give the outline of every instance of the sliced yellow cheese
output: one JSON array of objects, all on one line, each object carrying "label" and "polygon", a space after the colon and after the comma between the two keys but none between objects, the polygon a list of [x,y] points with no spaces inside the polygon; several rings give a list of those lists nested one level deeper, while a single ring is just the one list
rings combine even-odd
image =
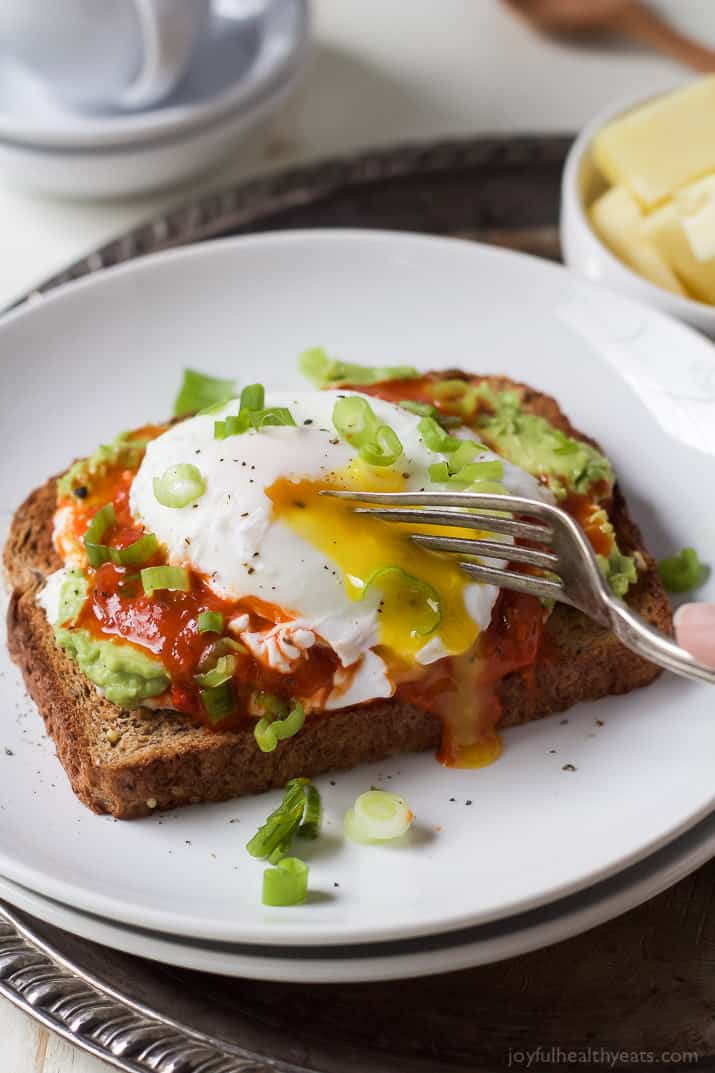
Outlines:
[{"label": "sliced yellow cheese", "polygon": [[658,286],[682,296],[686,293],[666,261],[653,243],[642,234],[643,215],[637,200],[623,187],[613,187],[595,201],[588,212],[594,231],[617,257],[636,272]]},{"label": "sliced yellow cheese", "polygon": [[710,218],[710,228],[715,227],[711,197],[715,195],[715,176],[694,185],[701,188],[700,192],[693,187],[662,206],[646,218],[643,224],[643,233],[656,247],[693,296],[706,303],[715,304],[715,256],[705,257],[715,241],[714,233],[699,229],[698,218],[707,223]]},{"label": "sliced yellow cheese", "polygon": [[611,184],[624,184],[646,208],[653,208],[681,187],[715,169],[715,76],[710,76],[643,106],[610,123],[596,135],[592,146],[594,162]]},{"label": "sliced yellow cheese", "polygon": [[706,262],[715,257],[715,175],[710,175],[686,187],[675,195],[675,208],[680,218],[694,257],[701,262]]}]

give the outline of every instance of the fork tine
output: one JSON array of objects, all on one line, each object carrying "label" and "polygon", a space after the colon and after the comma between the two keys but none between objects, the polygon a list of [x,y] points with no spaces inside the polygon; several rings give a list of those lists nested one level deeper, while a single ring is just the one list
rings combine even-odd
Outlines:
[{"label": "fork tine", "polygon": [[413,542],[430,550],[495,558],[515,562],[527,563],[545,570],[553,571],[558,563],[558,557],[554,554],[512,544],[478,538],[448,538],[430,535],[414,534],[412,538]]},{"label": "fork tine", "polygon": [[481,508],[491,510],[506,511],[543,519],[548,523],[553,507],[538,500],[510,495],[475,492],[395,492],[389,493],[340,491],[332,489],[325,489],[319,494],[359,502],[385,506],[459,507],[467,509]]},{"label": "fork tine", "polygon": [[460,562],[459,567],[472,577],[481,582],[492,584],[500,588],[505,588],[535,596],[565,602],[569,602],[565,594],[563,583],[559,580],[551,580],[499,569],[472,563]]},{"label": "fork tine", "polygon": [[369,514],[384,521],[393,522],[423,524],[432,524],[500,533],[534,541],[548,542],[553,534],[550,528],[507,518],[476,514],[464,514],[456,512],[424,510],[413,510],[398,508],[364,508],[356,507],[354,513]]}]

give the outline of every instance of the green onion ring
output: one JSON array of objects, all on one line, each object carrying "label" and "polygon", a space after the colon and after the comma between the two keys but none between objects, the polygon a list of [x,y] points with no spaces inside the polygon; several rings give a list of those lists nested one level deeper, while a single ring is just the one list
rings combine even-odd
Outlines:
[{"label": "green onion ring", "polygon": [[154,477],[153,482],[154,496],[161,505],[170,508],[181,508],[193,503],[203,495],[206,489],[206,482],[197,467],[192,464],[180,463],[169,467],[160,477]]}]

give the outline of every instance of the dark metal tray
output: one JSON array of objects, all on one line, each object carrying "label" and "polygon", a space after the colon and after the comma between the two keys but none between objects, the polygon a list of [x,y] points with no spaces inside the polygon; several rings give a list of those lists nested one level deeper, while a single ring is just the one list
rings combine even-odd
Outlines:
[{"label": "dark metal tray", "polygon": [[[667,1068],[712,1069],[715,1046],[712,903],[715,866],[709,865],[649,903],[585,935],[507,962],[450,975],[384,984],[294,985],[225,979],[166,967],[96,946],[0,904],[0,992],[54,1031],[130,1073],[263,1073],[274,1071],[337,1073],[473,1073],[517,1067],[547,1070],[574,1063],[582,1070]],[[187,204],[116,239],[38,287],[29,298],[103,268],[167,248],[221,236],[285,228],[339,226],[403,229],[468,237],[559,259],[557,224],[560,172],[571,139],[533,136],[455,141],[376,152],[278,173]]]}]

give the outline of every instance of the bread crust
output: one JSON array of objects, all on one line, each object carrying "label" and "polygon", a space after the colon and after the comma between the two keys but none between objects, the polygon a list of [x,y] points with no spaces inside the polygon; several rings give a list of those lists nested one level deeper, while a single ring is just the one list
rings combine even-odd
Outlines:
[{"label": "bread crust", "polygon": [[[122,710],[99,695],[74,662],[55,643],[54,634],[36,598],[46,576],[62,565],[51,541],[51,522],[56,500],[56,477],[31,493],[15,514],[2,558],[13,591],[8,612],[9,652],[22,671],[27,688],[41,713],[75,793],[92,810],[125,819],[190,803],[224,800],[281,786],[290,778],[349,768],[404,752],[437,749],[441,735],[441,722],[429,713],[399,700],[380,701],[323,715],[312,715],[298,735],[279,744],[274,753],[261,753],[256,747],[251,725],[232,731],[216,731],[196,724],[190,717],[172,711]],[[503,711],[500,727],[512,726],[567,709],[579,702],[624,693],[652,682],[660,672],[572,608],[559,604],[548,620],[541,654],[527,674],[515,672],[504,677],[498,689]],[[673,632],[669,600],[617,487],[610,513],[622,551],[638,554],[644,566],[627,602],[661,631]],[[554,399],[504,377],[484,377],[494,388],[518,390],[525,409],[543,416],[576,438],[589,439],[573,428]],[[466,376],[455,369],[443,376]]]}]

